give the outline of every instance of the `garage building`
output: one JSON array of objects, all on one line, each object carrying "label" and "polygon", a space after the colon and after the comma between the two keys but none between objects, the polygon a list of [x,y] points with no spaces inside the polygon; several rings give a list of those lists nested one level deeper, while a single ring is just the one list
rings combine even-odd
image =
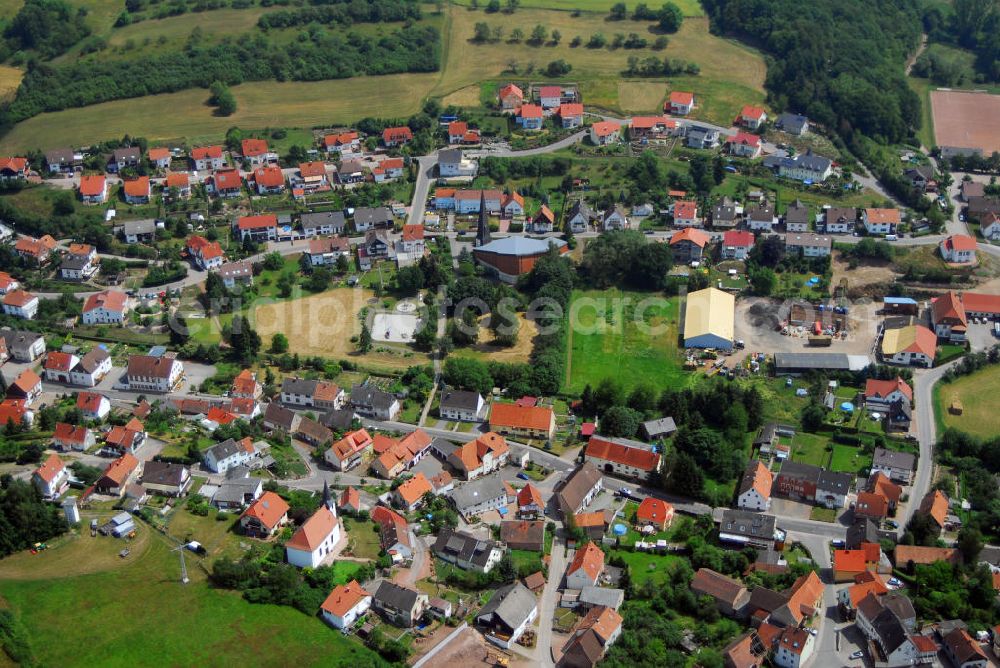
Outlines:
[{"label": "garage building", "polygon": [[734,344],[735,296],[715,288],[707,288],[689,294],[687,298],[684,319],[684,344],[686,348],[707,348],[732,349]]}]

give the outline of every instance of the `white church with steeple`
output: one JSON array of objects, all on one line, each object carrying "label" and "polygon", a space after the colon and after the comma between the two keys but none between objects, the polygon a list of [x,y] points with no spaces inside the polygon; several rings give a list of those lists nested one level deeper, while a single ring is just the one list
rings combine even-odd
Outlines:
[{"label": "white church with steeple", "polygon": [[286,558],[289,563],[300,568],[309,567],[314,568],[320,565],[335,548],[341,539],[342,532],[335,505],[331,498],[328,484],[324,482],[322,503],[315,513],[307,519],[286,544]]}]

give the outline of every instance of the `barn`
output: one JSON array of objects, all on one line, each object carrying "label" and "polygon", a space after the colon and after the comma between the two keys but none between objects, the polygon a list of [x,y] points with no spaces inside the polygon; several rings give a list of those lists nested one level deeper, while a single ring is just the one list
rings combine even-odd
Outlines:
[{"label": "barn", "polygon": [[732,349],[734,342],[735,310],[735,296],[715,288],[708,288],[688,294],[684,317],[684,348],[707,348]]}]

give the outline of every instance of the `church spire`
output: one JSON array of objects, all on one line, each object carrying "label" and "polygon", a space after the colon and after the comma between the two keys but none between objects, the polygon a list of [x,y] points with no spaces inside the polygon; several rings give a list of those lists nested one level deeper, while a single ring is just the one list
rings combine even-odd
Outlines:
[{"label": "church spire", "polygon": [[324,480],[323,495],[321,504],[332,510],[333,508],[328,481]]},{"label": "church spire", "polygon": [[481,197],[477,233],[476,235],[475,246],[479,247],[490,243],[491,238],[485,200],[485,191],[481,191]]}]

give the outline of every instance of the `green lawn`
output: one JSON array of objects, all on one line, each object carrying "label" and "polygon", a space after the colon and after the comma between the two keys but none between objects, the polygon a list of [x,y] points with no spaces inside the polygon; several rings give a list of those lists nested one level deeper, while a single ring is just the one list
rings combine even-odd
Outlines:
[{"label": "green lawn", "polygon": [[839,444],[834,444],[832,456],[830,463],[830,470],[849,473],[857,473],[863,469],[869,468],[871,464],[871,458],[861,453],[860,448]]},{"label": "green lawn", "polygon": [[381,549],[379,535],[374,529],[374,525],[370,520],[362,522],[345,517],[345,524],[349,522],[348,534],[350,554],[358,558],[377,559]]},{"label": "green lawn", "polygon": [[[661,389],[686,384],[690,376],[682,371],[683,357],[678,347],[679,298],[664,299],[655,295],[609,289],[605,291],[596,290],[574,291],[570,312],[566,390],[572,393],[581,392],[586,384],[596,386],[605,378],[614,378],[628,389],[642,383]],[[641,314],[634,307],[651,296],[655,305]]]},{"label": "green lawn", "polygon": [[826,466],[829,462],[830,455],[826,452],[827,438],[821,435],[806,433],[798,431],[793,439],[792,448],[792,460],[797,462],[819,466]]},{"label": "green lawn", "polygon": [[662,581],[667,575],[671,567],[682,560],[680,556],[667,554],[659,554],[647,552],[631,552],[623,550],[613,550],[608,553],[608,560],[615,556],[621,557],[629,565],[632,582],[638,586],[651,579]]},{"label": "green lawn", "polygon": [[[246,603],[239,594],[210,588],[195,556],[187,559],[191,582],[185,586],[179,582],[179,561],[162,539],[154,536],[149,550],[130,561],[124,559],[102,573],[37,580],[0,581],[0,596],[17,612],[28,631],[39,665],[93,665],[110,666],[215,664],[223,655],[227,663],[254,665],[317,665],[363,667],[385,664],[365,647],[290,607]],[[67,614],[72,612],[72,623],[66,624]]]},{"label": "green lawn", "polygon": [[836,517],[837,513],[836,509],[826,508],[817,506],[810,509],[810,519],[819,521],[832,523],[836,521]]},{"label": "green lawn", "polygon": [[[962,377],[951,383],[939,383],[935,388],[935,396],[936,416],[939,421],[939,426],[956,428],[976,436],[984,438],[994,437],[1000,434],[1000,428],[996,419],[997,405],[996,397],[1000,394],[1000,366],[994,365],[970,375]],[[961,402],[963,410],[962,415],[953,415],[947,411],[954,398]]]}]

